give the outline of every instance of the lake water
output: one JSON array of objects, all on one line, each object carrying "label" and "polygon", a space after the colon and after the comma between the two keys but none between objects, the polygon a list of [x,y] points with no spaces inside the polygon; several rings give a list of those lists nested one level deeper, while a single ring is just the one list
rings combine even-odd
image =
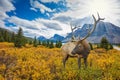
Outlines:
[{"label": "lake water", "polygon": [[120,47],[113,45],[113,48],[117,50],[120,50]]}]

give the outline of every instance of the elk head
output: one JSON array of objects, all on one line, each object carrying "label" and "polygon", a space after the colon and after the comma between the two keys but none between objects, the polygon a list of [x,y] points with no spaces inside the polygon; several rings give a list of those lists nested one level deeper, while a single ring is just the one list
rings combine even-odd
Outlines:
[{"label": "elk head", "polygon": [[[78,58],[78,66],[80,69],[81,63],[81,58],[84,58],[84,63],[87,68],[87,58],[90,52],[90,48],[89,44],[86,40],[86,38],[90,36],[95,29],[97,24],[100,20],[104,20],[104,18],[100,18],[99,14],[98,13],[98,18],[97,20],[93,14],[92,16],[94,20],[93,29],[91,30],[89,30],[88,34],[83,38],[79,40],[75,40],[75,39],[76,38],[72,38],[74,39],[74,41],[71,41],[64,44],[61,48],[64,58],[63,56],[63,64],[65,68],[65,64],[68,58],[72,56],[77,56]],[[73,30],[77,28],[77,27],[72,28],[71,26],[72,33],[72,37],[73,37],[74,37]]]}]

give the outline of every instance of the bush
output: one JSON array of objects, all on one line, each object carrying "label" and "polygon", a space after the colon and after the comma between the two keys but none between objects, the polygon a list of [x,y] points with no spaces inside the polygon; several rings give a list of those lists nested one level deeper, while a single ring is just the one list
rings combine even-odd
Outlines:
[{"label": "bush", "polygon": [[112,44],[110,44],[106,37],[104,37],[101,39],[100,48],[103,48],[107,50],[112,49],[113,49],[113,48]]},{"label": "bush", "polygon": [[107,39],[105,38],[107,37],[103,37],[101,40],[100,47],[105,49],[108,50],[109,43]]}]

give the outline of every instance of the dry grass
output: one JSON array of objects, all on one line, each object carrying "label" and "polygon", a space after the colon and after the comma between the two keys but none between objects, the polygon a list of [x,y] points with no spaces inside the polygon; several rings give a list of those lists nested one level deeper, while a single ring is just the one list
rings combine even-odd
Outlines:
[{"label": "dry grass", "polygon": [[61,52],[59,48],[47,49],[49,48],[42,47],[40,46],[36,48],[29,45],[26,46],[28,47],[19,48],[21,49],[15,48],[14,48],[12,43],[0,43],[0,80],[6,80],[4,79],[11,80],[33,80],[31,79],[36,80],[120,80],[120,51],[115,50],[111,50],[100,53],[93,50],[91,52],[88,58],[88,61],[89,65],[87,69],[84,69],[83,60],[81,69],[78,69],[77,64],[77,58],[71,58],[67,61],[66,65],[66,69],[63,68],[62,61],[62,57]]}]

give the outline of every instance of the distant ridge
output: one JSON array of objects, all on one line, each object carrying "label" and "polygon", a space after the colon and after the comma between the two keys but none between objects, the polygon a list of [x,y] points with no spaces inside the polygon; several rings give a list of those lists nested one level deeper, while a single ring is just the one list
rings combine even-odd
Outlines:
[{"label": "distant ridge", "polygon": [[[120,27],[114,25],[114,24],[107,22],[102,22],[102,21],[98,23],[96,29],[95,30],[90,37],[87,38],[88,41],[92,43],[99,43],[102,37],[106,37],[110,43],[120,43]],[[93,25],[94,24],[84,24],[82,28],[78,28],[74,33],[76,37],[80,37],[79,36],[82,38],[87,34],[88,30],[86,30],[90,27],[91,30]],[[63,41],[64,42],[69,41],[71,38],[71,33],[69,33],[65,38]]]},{"label": "distant ridge", "polygon": [[56,41],[60,41],[64,40],[64,37],[57,34],[54,35],[54,36],[49,39],[50,40],[54,42]]},{"label": "distant ridge", "polygon": [[44,41],[48,39],[43,36],[39,36],[37,39],[41,41]]},{"label": "distant ridge", "polygon": [[49,40],[54,42],[59,41],[65,40],[64,39],[64,37],[57,34],[54,34],[54,36],[48,39],[43,36],[39,36],[38,39],[39,40],[44,41]]}]

